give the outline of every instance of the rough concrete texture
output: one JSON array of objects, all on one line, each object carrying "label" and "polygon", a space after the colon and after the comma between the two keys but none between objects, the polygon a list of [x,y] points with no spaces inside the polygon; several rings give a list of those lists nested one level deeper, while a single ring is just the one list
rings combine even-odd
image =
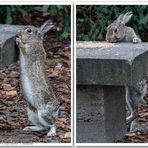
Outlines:
[{"label": "rough concrete texture", "polygon": [[15,38],[18,32],[22,27],[23,26],[13,25],[9,25],[3,24],[5,25],[0,24],[0,70],[3,67],[8,65],[16,61],[18,57],[18,50],[15,43]]},{"label": "rough concrete texture", "polygon": [[77,72],[77,84],[84,85],[91,85],[93,84],[98,85],[96,84],[103,85],[121,85],[119,86],[127,85],[131,85],[135,82],[140,80],[144,78],[148,75],[148,43],[141,43],[137,44],[129,43],[116,43],[96,42],[77,42],[77,66],[76,64]]},{"label": "rough concrete texture", "polygon": [[124,98],[124,87],[117,87],[92,85],[92,86],[77,85],[77,112],[76,133],[76,142],[79,143],[104,143],[113,142],[116,140],[122,139],[126,131],[125,111]]}]

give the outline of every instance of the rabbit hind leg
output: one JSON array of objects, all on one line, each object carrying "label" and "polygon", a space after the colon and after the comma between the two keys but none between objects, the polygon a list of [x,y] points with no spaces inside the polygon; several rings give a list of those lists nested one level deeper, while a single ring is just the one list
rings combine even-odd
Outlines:
[{"label": "rabbit hind leg", "polygon": [[55,136],[56,134],[56,127],[53,121],[51,120],[53,119],[48,118],[50,119],[45,118],[47,117],[47,114],[49,118],[51,116],[48,114],[48,110],[44,109],[39,111],[38,110],[38,114],[39,120],[45,127],[49,129],[49,132],[47,134],[48,138],[50,136]]},{"label": "rabbit hind leg", "polygon": [[148,102],[146,101],[146,97],[142,97],[144,98],[141,98],[139,102],[143,105],[146,106],[148,106]]},{"label": "rabbit hind leg", "polygon": [[138,115],[137,111],[136,111],[133,109],[129,100],[126,100],[127,107],[130,112],[130,115],[126,118],[127,124],[131,123],[132,121],[138,117]]},{"label": "rabbit hind leg", "polygon": [[132,103],[130,98],[129,89],[128,87],[124,88],[126,89],[126,104],[128,109],[130,113],[130,115],[126,118],[127,124],[131,123],[136,117],[137,119],[137,113],[134,109],[131,104]]},{"label": "rabbit hind leg", "polygon": [[33,126],[28,126],[23,129],[25,131],[41,131],[45,130],[45,127],[42,125],[41,124],[38,118],[38,113],[36,112],[34,112],[28,108],[27,109],[28,116],[29,120],[33,123]]},{"label": "rabbit hind leg", "polygon": [[134,119],[131,123],[130,128],[130,132],[134,132],[139,130],[140,128],[140,124],[139,124],[137,119]]},{"label": "rabbit hind leg", "polygon": [[146,81],[143,80],[141,86],[142,84],[142,90],[140,98],[139,96],[140,100],[139,101],[142,105],[147,106],[148,104],[146,95],[147,91],[147,85]]}]

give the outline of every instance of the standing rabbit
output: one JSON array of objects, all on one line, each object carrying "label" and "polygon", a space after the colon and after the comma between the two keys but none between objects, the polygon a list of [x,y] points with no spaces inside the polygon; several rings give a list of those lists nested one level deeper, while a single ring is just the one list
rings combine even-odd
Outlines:
[{"label": "standing rabbit", "polygon": [[[109,42],[113,43],[118,42],[127,42],[140,43],[141,41],[142,40],[138,37],[133,29],[133,28],[125,26],[125,25],[131,18],[133,14],[131,10],[130,12],[124,13],[126,14],[121,14],[112,24],[107,27],[106,41]],[[137,118],[138,114],[138,105],[139,103],[146,104],[146,102],[144,98],[146,94],[147,86],[146,80],[142,80],[136,83],[131,86],[127,86],[125,89],[126,95],[125,93],[126,99],[126,104],[128,109],[130,113],[130,114],[127,118],[127,123],[131,123],[134,119],[134,121],[131,125],[131,129],[130,130],[132,131],[135,125],[133,124]]]},{"label": "standing rabbit", "polygon": [[43,46],[43,38],[44,34],[50,30],[53,26],[53,23],[49,20],[48,20],[39,28],[37,28],[33,26],[27,26],[22,29],[19,33],[17,38],[16,39],[16,44],[18,45],[20,52],[20,57],[21,75],[21,79],[23,88],[23,92],[27,101],[28,105],[27,110],[29,120],[32,122],[33,126],[28,126],[24,128],[24,131],[40,131],[48,129],[50,129],[48,133],[47,132],[47,136],[55,136],[56,134],[55,120],[59,117],[58,116],[60,104],[54,94],[51,88],[48,84],[48,81],[45,72],[45,63],[46,55],[45,50]]}]

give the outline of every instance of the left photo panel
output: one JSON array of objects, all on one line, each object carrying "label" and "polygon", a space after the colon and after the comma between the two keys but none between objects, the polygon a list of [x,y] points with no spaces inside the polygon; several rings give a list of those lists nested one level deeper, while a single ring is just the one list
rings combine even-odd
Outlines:
[{"label": "left photo panel", "polygon": [[72,142],[71,138],[72,134],[71,129],[71,118],[71,104],[72,100],[71,95],[71,31],[71,5],[65,5],[0,5],[0,73],[0,144],[19,143],[23,144],[28,143],[33,144],[44,143],[49,145],[52,144],[71,144]]}]

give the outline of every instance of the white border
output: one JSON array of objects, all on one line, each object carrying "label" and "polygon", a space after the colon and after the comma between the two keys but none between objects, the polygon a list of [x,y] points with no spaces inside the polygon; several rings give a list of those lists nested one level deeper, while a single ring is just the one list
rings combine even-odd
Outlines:
[{"label": "white border", "polygon": [[73,132],[74,134],[73,130],[74,132],[74,123],[73,125],[74,121],[74,116],[73,118],[74,110],[74,84],[73,86],[74,82],[74,78],[73,80],[74,76],[74,49],[73,51],[74,47],[74,34],[73,29],[74,21],[73,23],[74,17],[74,13],[73,4],[72,2],[71,9],[71,142],[73,146],[74,144],[74,137]]},{"label": "white border", "polygon": [[65,2],[67,1],[63,2],[65,1],[54,0],[56,1],[52,0],[54,1],[46,0],[31,0],[33,1],[29,0],[24,0],[26,1],[18,0],[7,0],[3,1],[5,0],[0,0],[0,5],[69,5],[73,6],[73,2],[69,1]]},{"label": "white border", "polygon": [[136,0],[138,1],[132,0],[127,0],[129,1],[125,0],[119,0],[121,1],[117,0],[107,0],[105,1],[101,0],[95,1],[97,0],[91,0],[91,2],[87,0],[83,2],[84,1],[78,0],[74,0],[77,1],[73,4],[76,6],[77,5],[148,5],[148,0],[143,1],[145,0]]},{"label": "white border", "polygon": [[65,146],[63,147],[73,146],[73,3],[71,2],[61,2],[57,1],[53,2],[54,1],[50,2],[49,0],[43,1],[45,0],[39,1],[28,1],[30,0],[22,1],[23,0],[13,1],[11,0],[11,2],[6,0],[7,1],[0,1],[0,5],[70,5],[71,7],[71,143],[0,143],[0,146]]},{"label": "white border", "polygon": [[77,100],[76,95],[76,2],[74,5],[74,145],[78,146],[77,145],[76,140],[76,98]]},{"label": "white border", "polygon": [[[85,147],[89,146],[93,147],[91,146],[115,146],[113,147],[122,146],[143,146],[148,147],[148,143],[76,143],[76,58],[75,59],[74,66],[75,71],[74,76],[75,87],[74,88],[74,145],[77,146],[85,146]],[[130,1],[125,0],[123,1],[119,1],[113,0],[115,1],[110,0],[102,1],[101,0],[96,2],[96,1],[91,0],[91,3],[90,1],[88,2],[84,1],[86,2],[75,2],[74,5],[74,23],[75,21],[74,30],[74,36],[76,37],[76,6],[79,5],[148,5],[148,1],[134,1],[128,0]],[[74,52],[75,50],[74,56],[75,58],[76,57],[76,38],[74,40]]]},{"label": "white border", "polygon": [[[69,2],[72,3],[70,2],[77,3],[78,2],[79,4],[79,2],[84,4],[87,3],[94,4],[94,5],[101,2],[104,3],[108,3],[108,2],[113,4],[114,3],[120,3],[121,2],[122,3],[126,2],[124,3],[131,2],[129,3],[137,2],[141,2],[141,0],[128,0],[129,1],[125,0],[119,0],[121,1],[117,0],[105,0],[107,1],[103,0],[105,1],[101,0],[91,0],[91,3],[90,0],[42,0],[42,3],[50,2],[51,3],[56,3],[54,2],[61,3],[65,3]],[[33,1],[29,0],[25,0],[24,2],[28,3],[41,2],[40,0],[31,0]],[[13,2],[14,2],[14,1],[18,3],[19,1],[19,3],[23,1],[21,0],[6,0],[6,2],[10,2],[8,3]],[[145,1],[143,0],[142,0],[143,2],[148,1],[146,0]]]},{"label": "white border", "polygon": [[[5,1],[0,1],[0,5],[71,5],[71,143],[41,143],[23,144],[19,143],[13,144],[10,143],[6,144],[0,144],[0,146],[65,146],[72,146],[74,142],[75,145],[76,146],[148,146],[148,144],[142,143],[98,143],[76,143],[76,24],[76,5],[118,5],[116,4],[123,5],[148,5],[148,1],[144,1],[139,0],[135,1],[129,0],[122,0],[122,2],[118,0],[109,0],[103,1],[91,0],[91,3],[90,0],[64,0],[64,2],[61,0],[55,0],[50,2],[50,0],[41,0],[43,1],[37,0],[31,0],[33,1],[27,0],[24,1],[20,0],[7,0]],[[73,16],[74,18],[74,23],[73,20]],[[74,141],[73,141],[73,137],[74,139]],[[74,115],[74,120],[73,118]],[[73,129],[74,126],[74,131]],[[73,106],[74,104],[74,108]],[[74,133],[74,137],[73,136]]]}]

